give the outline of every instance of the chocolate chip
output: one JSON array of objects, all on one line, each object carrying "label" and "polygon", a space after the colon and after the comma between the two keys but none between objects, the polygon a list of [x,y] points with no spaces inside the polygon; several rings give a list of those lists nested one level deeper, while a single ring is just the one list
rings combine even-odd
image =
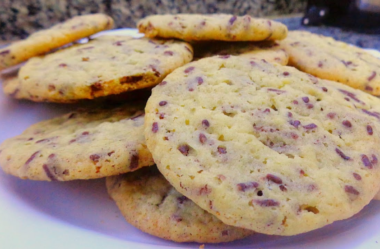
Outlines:
[{"label": "chocolate chip", "polygon": [[252,201],[262,207],[270,207],[279,206],[279,202],[276,201],[272,199],[267,199],[263,200],[254,200]]},{"label": "chocolate chip", "polygon": [[247,190],[254,189],[258,187],[260,185],[256,182],[247,182],[245,183],[241,183],[237,184],[237,189],[240,191],[245,192]]},{"label": "chocolate chip", "polygon": [[306,96],[304,97],[302,97],[302,99],[304,103],[308,103],[309,102],[309,98]]},{"label": "chocolate chip", "polygon": [[282,184],[282,179],[279,177],[272,174],[267,174],[266,177],[268,180],[273,182],[277,184]]},{"label": "chocolate chip", "polygon": [[165,106],[167,103],[167,101],[160,101],[159,104],[159,106]]},{"label": "chocolate chip", "polygon": [[187,144],[182,145],[178,146],[178,150],[185,156],[187,156],[189,152],[190,148]]},{"label": "chocolate chip", "polygon": [[57,179],[52,173],[49,168],[47,164],[43,164],[43,169],[48,178],[52,181],[57,181]]},{"label": "chocolate chip", "polygon": [[25,163],[24,165],[28,165],[32,160],[33,162],[33,160],[37,155],[38,153],[39,155],[40,151],[37,151],[33,153],[28,159]]},{"label": "chocolate chip", "polygon": [[341,122],[343,123],[342,124],[347,127],[350,128],[352,127],[352,125],[350,121],[346,120],[345,120]]},{"label": "chocolate chip", "polygon": [[300,121],[296,120],[293,121],[292,119],[289,123],[296,128],[299,128],[297,127],[301,124]]},{"label": "chocolate chip", "polygon": [[348,194],[358,195],[360,194],[358,190],[356,190],[353,186],[347,185],[345,185],[345,192],[350,193]]},{"label": "chocolate chip", "polygon": [[354,178],[357,180],[361,180],[362,179],[360,175],[356,173],[353,173]]},{"label": "chocolate chip", "polygon": [[380,120],[380,113],[378,112],[371,112],[367,110],[363,109],[362,110],[363,112],[371,116],[375,117]]},{"label": "chocolate chip", "polygon": [[317,128],[317,125],[313,123],[303,126],[304,129],[309,130]]},{"label": "chocolate chip", "polygon": [[373,154],[372,153],[372,158],[371,162],[374,166],[375,165],[379,162],[378,161],[377,157]]},{"label": "chocolate chip", "polygon": [[363,161],[364,166],[370,169],[374,168],[373,167],[372,164],[367,156],[367,155],[362,154],[361,157],[362,163]]},{"label": "chocolate chip", "polygon": [[369,91],[373,91],[373,88],[370,86],[365,86],[365,90]]},{"label": "chocolate chip", "polygon": [[350,160],[350,157],[346,156],[340,149],[336,148],[335,150],[338,155],[345,160]]},{"label": "chocolate chip", "polygon": [[283,75],[285,76],[289,76],[291,74],[288,72],[284,72]]},{"label": "chocolate chip", "polygon": [[165,81],[160,82],[158,85],[161,86],[166,85],[168,83]]},{"label": "chocolate chip", "polygon": [[164,55],[173,56],[174,53],[171,51],[166,51],[165,50]]},{"label": "chocolate chip", "polygon": [[229,23],[231,25],[236,21],[237,17],[235,16],[234,16],[230,18]]},{"label": "chocolate chip", "polygon": [[205,119],[203,120],[202,121],[202,126],[207,129],[210,125],[209,121]]},{"label": "chocolate chip", "polygon": [[226,154],[227,152],[226,147],[222,146],[218,146],[217,150],[218,148],[218,153],[221,154]]},{"label": "chocolate chip", "polygon": [[326,87],[322,87],[322,89],[324,92],[328,92],[328,89]]},{"label": "chocolate chip", "polygon": [[152,125],[152,131],[153,133],[157,133],[158,129],[159,129],[157,121],[156,123],[155,121]]},{"label": "chocolate chip", "polygon": [[95,163],[99,162],[100,156],[97,154],[92,154],[92,156],[91,154],[89,158]]},{"label": "chocolate chip", "polygon": [[195,69],[194,67],[189,67],[185,69],[184,72],[184,73],[188,74],[189,73]]},{"label": "chocolate chip", "polygon": [[139,158],[137,154],[135,154],[131,156],[130,163],[130,167],[129,165],[130,170],[134,170],[138,168],[139,164]]},{"label": "chocolate chip", "polygon": [[200,85],[204,83],[202,82],[204,82],[202,77],[196,77],[196,80],[199,86]]},{"label": "chocolate chip", "polygon": [[135,83],[136,83],[142,80],[143,78],[143,76],[125,76],[121,78],[120,78],[119,82],[121,83],[119,84]]},{"label": "chocolate chip", "polygon": [[373,71],[371,75],[367,78],[368,81],[372,81],[376,76],[377,75],[375,71]]},{"label": "chocolate chip", "polygon": [[199,136],[199,140],[201,144],[203,144],[207,141],[207,137],[202,133],[200,133]]},{"label": "chocolate chip", "polygon": [[10,50],[3,50],[5,51],[1,51],[0,54],[2,56],[6,55],[10,53]]},{"label": "chocolate chip", "polygon": [[281,191],[286,192],[287,190],[287,189],[284,185],[280,185],[279,187]]},{"label": "chocolate chip", "polygon": [[338,90],[355,101],[359,103],[364,104],[363,102],[358,99],[354,93],[341,89]]}]

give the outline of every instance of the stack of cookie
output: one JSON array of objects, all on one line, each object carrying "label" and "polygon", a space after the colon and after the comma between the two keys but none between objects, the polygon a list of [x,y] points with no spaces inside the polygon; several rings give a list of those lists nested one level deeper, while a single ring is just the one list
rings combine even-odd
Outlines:
[{"label": "stack of cookie", "polygon": [[[32,49],[39,36],[60,40],[58,35],[83,26],[94,32],[111,27],[112,19],[101,15],[76,18],[0,51],[0,64],[3,69],[29,59],[15,77],[7,78],[3,83],[4,92],[14,98],[48,102],[69,103],[103,97],[116,98],[120,93],[154,87],[148,101],[144,99],[112,106],[97,101],[101,108],[79,110],[32,126],[19,136],[4,141],[0,146],[0,164],[5,172],[24,179],[54,181],[63,181],[106,177],[107,189],[128,222],[145,232],[162,238],[180,242],[196,241],[202,243],[228,242],[257,233],[289,236],[311,231],[338,220],[346,219],[357,213],[372,200],[380,188],[380,165],[378,161],[380,140],[380,100],[372,95],[380,95],[380,61],[362,50],[328,38],[304,32],[287,32],[286,26],[270,20],[224,15],[180,15],[149,16],[138,23],[138,30],[146,35],[143,39],[124,36],[104,36],[52,52],[52,50],[74,41],[78,36],[54,46]],[[18,57],[20,49],[32,50],[23,57]],[[95,16],[96,27],[88,28],[90,24]]]}]

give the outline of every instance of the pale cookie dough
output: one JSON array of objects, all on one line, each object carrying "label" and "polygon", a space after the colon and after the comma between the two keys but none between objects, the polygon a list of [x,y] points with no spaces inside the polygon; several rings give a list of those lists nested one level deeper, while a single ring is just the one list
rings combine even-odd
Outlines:
[{"label": "pale cookie dough", "polygon": [[333,39],[333,38],[315,34],[304,31],[291,31],[286,39],[280,42],[283,47],[289,55],[289,64],[296,67],[302,71],[306,72],[323,79],[333,80],[364,91],[376,96],[380,96],[380,59],[357,47]]},{"label": "pale cookie dough", "polygon": [[260,59],[272,63],[277,63],[283,65],[287,65],[289,57],[285,51],[281,48],[277,42],[259,42],[261,43],[253,42],[223,42],[213,41],[211,42],[201,42],[193,44],[194,52],[194,58],[197,59],[219,55],[233,55],[245,57],[252,59]]},{"label": "pale cookie dough", "polygon": [[21,135],[5,140],[0,146],[0,165],[5,172],[23,179],[54,181],[61,181],[98,178],[129,172],[145,166],[149,166],[154,164],[151,154],[147,148],[143,132],[144,115],[143,106],[125,106],[112,108],[80,110],[49,120],[43,121],[33,125],[24,131]]},{"label": "pale cookie dough", "polygon": [[259,233],[282,235],[295,235],[319,228],[338,220],[349,218],[370,202],[380,187],[379,147],[380,143],[380,100],[370,95],[338,83],[318,79],[293,68],[237,57],[220,56],[203,59],[189,64],[176,70],[154,89],[146,107],[145,132],[148,147],[159,169],[176,189],[226,224],[254,230]]},{"label": "pale cookie dough", "polygon": [[165,239],[180,242],[216,243],[227,242],[246,237],[254,233],[249,230],[229,226],[224,224],[214,216],[199,207],[190,200],[175,190],[169,183],[160,173],[156,167],[148,167],[135,172],[113,177],[108,177],[106,181],[108,192],[114,200],[125,218],[130,224],[149,234]]},{"label": "pale cookie dough", "polygon": [[87,37],[101,31],[113,28],[114,23],[112,18],[103,14],[94,14],[92,15],[77,16],[62,23],[56,25],[48,29],[37,32],[31,35],[26,39],[21,41],[15,42],[4,48],[0,49],[0,70],[16,65],[38,55],[44,54],[52,50],[73,42],[79,39]]},{"label": "pale cookie dough", "polygon": [[17,97],[36,101],[71,102],[81,99],[92,99],[97,97],[106,96],[153,86],[159,83],[165,76],[176,68],[192,61],[192,47],[184,42],[169,40],[153,40],[146,38],[135,38],[128,36],[102,36],[84,44],[76,45],[49,55],[34,58],[28,61],[19,71],[19,84]]},{"label": "pale cookie dough", "polygon": [[227,14],[201,15],[199,14],[179,14],[175,15],[155,15],[149,16],[139,21],[137,25],[139,32],[143,33],[148,37],[176,38],[188,41],[215,40],[228,41],[252,41],[275,40],[284,39],[287,35],[287,27],[280,23],[272,20],[255,18],[247,15],[243,16],[235,16]]}]

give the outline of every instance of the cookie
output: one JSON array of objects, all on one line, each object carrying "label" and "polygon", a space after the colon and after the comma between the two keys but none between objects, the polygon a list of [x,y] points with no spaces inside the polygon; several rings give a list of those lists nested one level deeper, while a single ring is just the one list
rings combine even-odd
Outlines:
[{"label": "cookie", "polygon": [[380,59],[359,48],[333,39],[333,38],[315,34],[304,31],[291,31],[286,39],[280,42],[283,47],[289,55],[289,64],[303,71],[323,79],[333,80],[364,91],[376,96],[380,96]]},{"label": "cookie", "polygon": [[0,70],[16,65],[33,57],[44,54],[52,50],[73,42],[79,39],[84,38],[101,31],[113,28],[113,19],[107,15],[101,14],[78,16],[64,22],[56,25],[48,29],[37,32],[29,36],[27,39],[12,43],[10,46],[0,49]]},{"label": "cookie", "polygon": [[6,140],[0,146],[0,165],[5,172],[23,179],[54,181],[61,181],[98,178],[129,172],[145,166],[153,165],[153,159],[146,146],[143,130],[144,117],[143,106],[121,106],[117,107],[86,110],[79,110],[53,119],[40,122],[31,126],[20,135]]},{"label": "cookie", "polygon": [[126,220],[132,225],[145,232],[164,239],[181,242],[216,243],[227,242],[246,237],[253,234],[252,231],[226,225],[212,215],[200,208],[190,200],[176,191],[160,173],[156,167],[147,167],[132,173],[107,178],[106,183],[109,195],[113,198]]},{"label": "cookie", "polygon": [[275,40],[284,39],[287,35],[287,27],[281,23],[271,20],[254,18],[248,15],[242,16],[236,16],[225,14],[204,15],[194,14],[179,14],[175,15],[154,15],[146,17],[138,22],[138,28],[139,32],[144,33],[146,37],[178,38],[187,41],[215,40],[226,41],[252,41]]},{"label": "cookie", "polygon": [[247,42],[214,42],[201,42],[193,44],[194,52],[194,58],[197,59],[219,55],[233,55],[246,57],[252,59],[261,59],[273,63],[277,63],[283,65],[287,65],[289,57],[285,51],[281,48],[277,42],[263,42],[259,43]]},{"label": "cookie", "polygon": [[82,99],[91,99],[153,86],[159,83],[169,73],[176,68],[185,64],[192,60],[192,47],[184,42],[169,40],[153,40],[145,38],[138,39],[127,36],[101,36],[85,44],[81,44],[41,57],[32,58],[19,70],[19,84],[17,97],[38,101],[63,102],[70,102]]},{"label": "cookie", "polygon": [[290,67],[237,57],[220,56],[203,59],[174,70],[161,84],[154,88],[146,106],[145,133],[147,144],[160,171],[177,190],[226,224],[253,230],[259,233],[281,235],[295,235],[319,228],[338,220],[346,219],[358,212],[373,198],[380,186],[379,146],[380,142],[380,100],[370,95],[338,83],[319,79]]}]

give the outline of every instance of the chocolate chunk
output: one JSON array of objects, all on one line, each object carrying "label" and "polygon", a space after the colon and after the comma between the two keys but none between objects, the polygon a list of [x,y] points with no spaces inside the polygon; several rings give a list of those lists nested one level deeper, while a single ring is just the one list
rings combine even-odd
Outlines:
[{"label": "chocolate chunk", "polygon": [[336,148],[335,150],[338,155],[345,160],[350,160],[350,157],[346,156],[340,149]]},{"label": "chocolate chunk", "polygon": [[130,167],[129,165],[130,170],[134,170],[138,168],[139,164],[139,156],[136,154],[135,154],[131,156],[130,163]]},{"label": "chocolate chunk", "polygon": [[352,126],[351,122],[347,120],[344,120],[342,123],[343,125],[349,128],[353,127]]},{"label": "chocolate chunk", "polygon": [[207,129],[210,125],[209,121],[205,119],[203,120],[202,121],[202,126]]},{"label": "chocolate chunk", "polygon": [[178,150],[185,156],[187,156],[189,152],[190,148],[187,144],[182,145],[178,146]]},{"label": "chocolate chunk", "polygon": [[227,152],[226,147],[222,146],[218,146],[217,150],[218,148],[218,153],[221,154],[226,154]]},{"label": "chocolate chunk", "polygon": [[254,189],[258,187],[260,185],[256,182],[247,182],[245,183],[241,183],[237,184],[237,187],[239,191],[245,192],[247,190]]},{"label": "chocolate chunk", "polygon": [[375,71],[373,71],[371,75],[367,78],[368,81],[372,81],[376,76],[377,75]]},{"label": "chocolate chunk", "polygon": [[368,157],[367,156],[367,155],[362,154],[361,157],[362,163],[363,161],[364,166],[370,169],[374,168],[373,167],[373,166]]},{"label": "chocolate chunk", "polygon": [[231,25],[233,25],[234,21],[235,22],[237,18],[237,16],[234,16],[230,18],[229,23]]},{"label": "chocolate chunk", "polygon": [[352,186],[348,185],[345,185],[345,192],[351,194],[355,195],[359,195],[360,194],[359,191]]},{"label": "chocolate chunk", "polygon": [[91,154],[89,158],[95,163],[99,162],[100,156],[97,154],[92,154],[92,156]]},{"label": "chocolate chunk", "polygon": [[33,153],[28,159],[25,163],[26,164],[23,164],[27,166],[32,160],[33,162],[33,160],[40,152],[41,151],[37,151]]},{"label": "chocolate chunk", "polygon": [[158,129],[159,129],[157,121],[156,123],[155,121],[152,125],[152,131],[153,133],[157,133]]},{"label": "chocolate chunk", "polygon": [[159,106],[165,106],[167,103],[167,101],[160,101],[159,104]]},{"label": "chocolate chunk", "polygon": [[253,200],[252,202],[256,203],[257,204],[262,207],[270,207],[279,206],[279,202],[276,201],[272,199],[266,199],[264,200]]},{"label": "chocolate chunk", "polygon": [[185,73],[187,74],[194,70],[194,67],[189,67],[185,69],[184,72]]},{"label": "chocolate chunk", "polygon": [[201,144],[203,144],[207,141],[207,137],[202,133],[200,133],[199,136],[199,140]]},{"label": "chocolate chunk", "polygon": [[272,174],[267,174],[266,177],[268,180],[273,182],[277,184],[282,184],[282,179],[279,177]]}]

